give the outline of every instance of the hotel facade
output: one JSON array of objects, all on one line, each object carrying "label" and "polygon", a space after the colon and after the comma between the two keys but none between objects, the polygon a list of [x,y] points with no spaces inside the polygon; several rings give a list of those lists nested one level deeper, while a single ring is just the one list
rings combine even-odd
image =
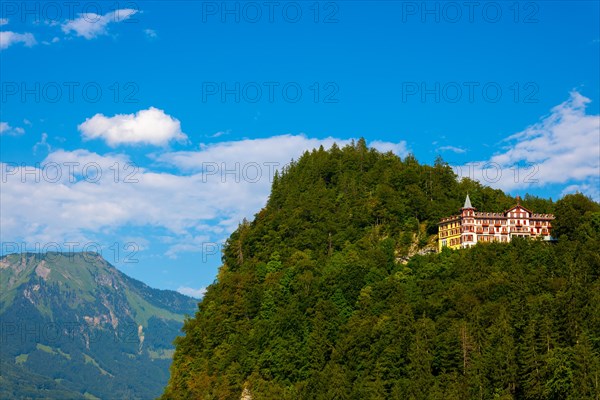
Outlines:
[{"label": "hotel facade", "polygon": [[478,212],[471,204],[468,193],[464,205],[460,210],[460,214],[444,218],[439,222],[438,239],[438,251],[442,251],[444,247],[455,249],[471,247],[479,242],[496,242],[509,243],[513,237],[538,238],[545,240],[551,240],[552,221],[555,215],[549,214],[536,214],[521,205],[517,196],[517,205],[501,213],[485,212]]}]

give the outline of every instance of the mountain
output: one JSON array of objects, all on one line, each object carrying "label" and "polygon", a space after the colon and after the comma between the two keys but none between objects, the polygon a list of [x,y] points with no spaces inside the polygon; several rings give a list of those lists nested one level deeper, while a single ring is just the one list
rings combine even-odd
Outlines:
[{"label": "mountain", "polygon": [[484,243],[468,249],[429,254],[440,218],[457,213],[467,192],[478,209],[500,212],[514,204],[516,200],[502,192],[456,176],[450,167],[438,158],[433,166],[421,165],[411,156],[401,159],[391,153],[379,153],[361,141],[345,147],[309,151],[274,178],[269,201],[251,222],[244,221],[227,241],[217,280],[209,286],[194,318],[185,321],[184,335],[177,338],[170,379],[162,399],[428,399],[600,399],[600,205],[580,194],[566,196],[557,202],[526,195],[521,204],[535,212],[556,214],[554,234],[560,239],[555,244],[517,239],[509,243]]},{"label": "mountain", "polygon": [[50,252],[42,254],[30,253],[6,255],[0,258],[0,398],[105,399],[151,399],[159,395],[168,378],[168,370],[173,352],[172,342],[179,333],[186,314],[193,314],[197,307],[197,301],[173,291],[156,290],[123,274],[96,253],[63,253]]}]

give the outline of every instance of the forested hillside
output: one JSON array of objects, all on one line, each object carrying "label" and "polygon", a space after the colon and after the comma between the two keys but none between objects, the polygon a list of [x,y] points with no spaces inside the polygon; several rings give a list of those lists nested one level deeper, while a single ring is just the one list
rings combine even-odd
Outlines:
[{"label": "forested hillside", "polygon": [[177,339],[170,380],[162,399],[239,399],[243,393],[253,399],[600,399],[600,205],[581,195],[570,195],[556,202],[525,195],[522,204],[538,213],[555,212],[557,244],[515,239],[511,244],[480,244],[472,249],[413,256],[412,249],[430,246],[439,218],[458,212],[467,191],[479,210],[501,211],[516,203],[510,196],[467,179],[459,180],[441,159],[432,166],[420,165],[413,157],[401,158],[369,149],[362,140],[350,146],[308,152],[275,178],[268,202],[251,223],[244,221],[228,240],[218,278],[208,289],[195,317],[186,321],[183,336]]}]

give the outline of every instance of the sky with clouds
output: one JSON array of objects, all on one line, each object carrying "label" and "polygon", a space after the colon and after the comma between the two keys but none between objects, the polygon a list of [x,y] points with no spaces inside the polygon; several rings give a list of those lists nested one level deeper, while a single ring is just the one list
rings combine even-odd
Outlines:
[{"label": "sky with clouds", "polygon": [[421,162],[430,163],[440,154],[457,172],[516,195],[529,193],[554,199],[578,191],[600,200],[600,81],[599,3],[595,2],[287,2],[20,2],[0,2],[0,207],[1,252],[49,250],[97,251],[127,274],[150,285],[199,297],[216,276],[222,243],[243,218],[252,219],[267,200],[273,173],[310,148],[344,144],[361,137],[380,151],[392,151],[402,157],[412,152]]}]

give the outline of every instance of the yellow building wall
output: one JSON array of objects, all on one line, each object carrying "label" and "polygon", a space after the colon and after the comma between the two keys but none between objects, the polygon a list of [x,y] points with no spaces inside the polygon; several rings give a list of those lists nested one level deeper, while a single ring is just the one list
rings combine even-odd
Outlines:
[{"label": "yellow building wall", "polygon": [[461,234],[460,229],[461,229],[459,220],[439,225],[438,236],[438,252],[441,252],[443,247],[447,247],[451,249],[459,249],[461,246],[460,240]]}]

